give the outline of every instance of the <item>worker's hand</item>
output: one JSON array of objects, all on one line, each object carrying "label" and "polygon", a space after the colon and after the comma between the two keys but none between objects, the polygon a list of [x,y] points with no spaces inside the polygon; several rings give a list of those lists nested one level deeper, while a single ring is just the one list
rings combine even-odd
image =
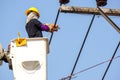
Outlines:
[{"label": "worker's hand", "polygon": [[51,32],[58,31],[59,27],[56,23],[56,25],[52,24],[49,24],[48,26],[49,28],[50,33]]}]

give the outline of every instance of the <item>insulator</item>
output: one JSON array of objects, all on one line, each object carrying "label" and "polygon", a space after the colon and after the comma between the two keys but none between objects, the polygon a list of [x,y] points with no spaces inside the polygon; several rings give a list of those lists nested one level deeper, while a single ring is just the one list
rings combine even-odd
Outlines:
[{"label": "insulator", "polygon": [[107,4],[107,0],[96,0],[97,6],[106,6]]},{"label": "insulator", "polygon": [[60,4],[65,4],[69,3],[69,0],[59,0]]}]

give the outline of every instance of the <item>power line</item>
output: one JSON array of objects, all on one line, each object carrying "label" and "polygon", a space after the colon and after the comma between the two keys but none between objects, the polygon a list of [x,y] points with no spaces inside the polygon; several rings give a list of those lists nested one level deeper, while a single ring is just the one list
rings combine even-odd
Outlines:
[{"label": "power line", "polygon": [[[75,74],[73,74],[85,43],[87,39],[87,36],[88,36],[91,27],[95,17],[95,14],[93,16],[87,32],[85,36],[83,43],[83,42],[77,57],[71,73],[70,76],[68,76],[69,80],[71,80],[72,76],[74,76]],[[58,17],[60,12],[60,8],[58,9],[57,16],[56,16],[55,23],[54,23],[54,27],[56,24],[58,19]],[[97,65],[100,65],[104,63],[99,63],[100,64],[95,65],[82,71],[83,72],[87,70],[97,66]],[[53,32],[51,33],[51,37],[50,37],[49,44],[50,44],[53,36]],[[113,58],[114,58],[115,54],[113,55]],[[110,63],[111,63],[112,59],[110,60]],[[109,68],[110,64],[109,65],[107,69]],[[60,7],[62,4],[60,4]],[[106,71],[105,73],[107,72],[107,70]],[[78,73],[76,73],[77,75]],[[107,61],[108,62],[108,61]],[[105,62],[104,62],[105,63]],[[104,74],[105,75],[105,74]],[[64,80],[65,80],[65,79]],[[102,80],[103,80],[103,79]]]},{"label": "power line", "polygon": [[[104,61],[92,66],[82,70],[75,73],[73,75],[70,75],[59,80],[66,80],[71,76],[71,77],[81,73],[89,70],[99,66],[106,63],[111,61],[111,59]],[[113,60],[120,58],[120,56],[116,56],[118,57],[114,57]]]},{"label": "power line", "polygon": [[105,77],[111,64],[117,51],[119,47],[120,43],[120,40],[117,46],[113,55],[108,65],[104,74],[102,78],[102,80],[104,80]]},{"label": "power line", "polygon": [[[55,27],[59,16],[60,10],[60,9],[59,7],[56,17],[54,24],[54,28]],[[54,34],[52,31],[49,42],[49,46],[53,37],[53,33]],[[62,5],[61,3],[60,6]]]},{"label": "power line", "polygon": [[97,6],[98,9],[100,14],[109,22],[118,33],[120,33],[120,29],[109,17],[104,13],[102,9]]},{"label": "power line", "polygon": [[[80,56],[85,43],[87,39],[87,37],[91,28],[93,22],[95,17],[95,14],[94,14],[91,21],[88,29],[83,42],[79,52],[74,65],[71,73],[72,76],[73,74],[75,69]],[[71,76],[72,77],[71,75],[69,78],[69,80],[71,80]]]}]

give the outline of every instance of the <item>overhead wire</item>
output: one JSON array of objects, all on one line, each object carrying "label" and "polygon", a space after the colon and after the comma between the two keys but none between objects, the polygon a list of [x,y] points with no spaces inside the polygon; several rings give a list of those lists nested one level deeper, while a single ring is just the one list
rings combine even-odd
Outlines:
[{"label": "overhead wire", "polygon": [[102,80],[104,80],[105,77],[109,69],[109,67],[110,67],[115,55],[120,45],[120,41],[119,41],[114,53],[113,54],[111,59],[106,69],[102,78]]},{"label": "overhead wire", "polygon": [[105,21],[108,21],[117,32],[120,33],[120,29],[109,17],[105,14],[101,8],[100,9],[98,5],[97,8],[98,9],[100,14],[107,20]]},{"label": "overhead wire", "polygon": [[[89,33],[93,22],[95,17],[95,13],[92,18],[88,29],[83,42],[79,52],[75,62],[71,73],[70,75],[74,75],[73,74],[75,69],[78,61],[80,57],[82,50],[87,39],[87,37]],[[70,80],[71,80],[72,76],[70,76],[69,79]]]},{"label": "overhead wire", "polygon": [[[59,16],[60,11],[60,7],[63,5],[61,4],[65,4],[69,3],[69,0],[59,0],[60,6],[57,13],[56,18],[54,23],[54,27],[55,27]],[[51,32],[51,35],[49,41],[49,46],[51,42],[52,41],[53,35],[55,33]]]},{"label": "overhead wire", "polygon": [[[61,80],[68,80],[70,76],[72,77],[84,72],[94,68],[106,63],[111,61],[111,59],[107,59],[109,60],[104,61],[90,67],[84,69],[75,73],[72,75],[67,76],[60,79]],[[120,58],[120,56],[117,56],[112,59],[114,60]]]},{"label": "overhead wire", "polygon": [[[77,63],[79,59],[83,48],[86,41],[88,35],[93,22],[95,17],[95,14],[94,14],[90,24],[88,30],[86,34],[83,42],[77,57],[73,67],[72,71],[70,75],[64,78],[60,79],[61,80],[67,80],[65,79],[70,80],[71,80],[72,77],[75,76],[75,75],[88,70],[98,66],[105,63],[110,61],[110,62],[106,70],[102,79],[103,80],[103,79],[105,76],[109,68],[111,63],[113,60],[114,59],[118,58],[119,57],[120,57],[119,55],[118,57],[114,58],[114,57],[116,53],[118,46],[116,49],[111,59],[100,63],[93,66],[85,69],[76,73],[74,73],[74,71],[76,67]],[[120,42],[117,44],[120,45]]]},{"label": "overhead wire", "polygon": [[[56,26],[58,19],[60,11],[60,7],[57,12],[56,18],[54,24],[54,28]],[[51,35],[49,41],[49,46],[51,42],[54,34],[54,32],[51,32]],[[62,5],[61,3],[60,6]]]}]

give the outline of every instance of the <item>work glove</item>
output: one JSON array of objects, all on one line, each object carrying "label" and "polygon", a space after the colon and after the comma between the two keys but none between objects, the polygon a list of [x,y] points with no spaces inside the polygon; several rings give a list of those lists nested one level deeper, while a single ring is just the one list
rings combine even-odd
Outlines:
[{"label": "work glove", "polygon": [[57,25],[51,24],[46,24],[49,28],[49,32],[59,31],[57,30],[60,29],[58,25],[56,24]]}]

